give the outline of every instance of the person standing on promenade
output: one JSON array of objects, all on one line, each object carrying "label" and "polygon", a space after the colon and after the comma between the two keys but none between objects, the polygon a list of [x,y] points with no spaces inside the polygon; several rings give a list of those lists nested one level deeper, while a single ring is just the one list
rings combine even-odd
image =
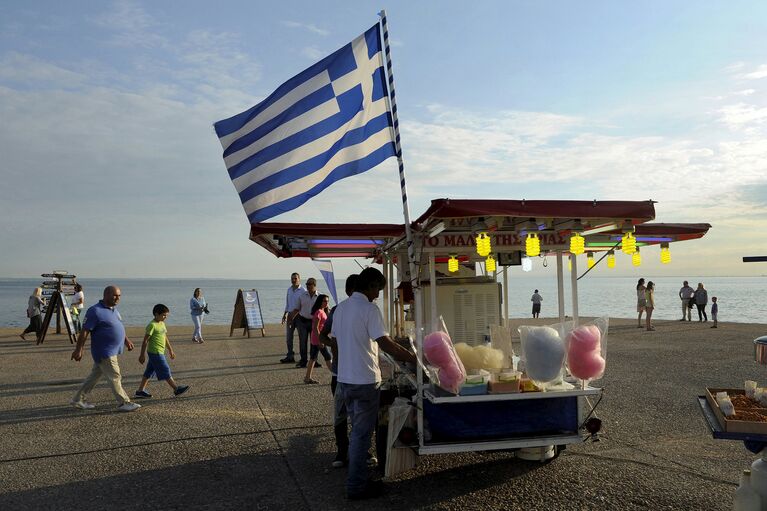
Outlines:
[{"label": "person standing on promenade", "polygon": [[299,273],[291,273],[291,286],[287,289],[285,310],[281,322],[282,324],[286,324],[286,340],[287,352],[286,357],[280,360],[280,363],[291,363],[295,362],[294,353],[294,334],[296,327],[296,321],[288,321],[289,314],[296,308],[299,295],[307,290],[301,284]]},{"label": "person standing on promenade", "polygon": [[120,315],[116,308],[121,296],[121,291],[119,287],[111,285],[104,289],[103,299],[87,310],[84,323],[71,358],[78,362],[82,359],[84,345],[88,336],[91,335],[91,353],[94,363],[91,372],[77,391],[70,403],[75,407],[86,410],[96,408],[93,404],[84,401],[85,397],[95,386],[103,375],[110,384],[111,389],[119,404],[118,410],[128,412],[140,409],[140,405],[132,402],[121,385],[121,375],[117,355],[122,354],[124,345],[130,352],[133,348],[133,344],[128,338]]},{"label": "person standing on promenade", "polygon": [[323,294],[319,294],[312,308],[311,342],[309,358],[306,374],[304,378],[304,383],[309,384],[317,384],[319,381],[312,379],[312,371],[316,364],[319,354],[322,354],[329,369],[331,369],[332,358],[330,353],[325,345],[320,339],[320,334],[327,320],[328,314],[328,305],[329,299],[328,295]]},{"label": "person standing on promenade", "polygon": [[202,336],[201,329],[203,315],[207,309],[207,305],[201,290],[200,288],[195,288],[193,296],[190,300],[190,309],[192,320],[194,325],[193,342],[202,344],[204,341]]},{"label": "person standing on promenade", "polygon": [[337,339],[339,355],[337,391],[344,403],[352,426],[349,453],[349,463],[346,487],[348,500],[359,500],[380,496],[384,491],[383,483],[368,481],[367,454],[378,414],[381,378],[378,357],[379,348],[399,360],[416,363],[415,356],[392,340],[385,329],[382,313],[374,301],[386,285],[386,277],[376,268],[366,268],[359,275],[352,296],[338,305],[334,314],[331,335]]},{"label": "person standing on promenade", "polygon": [[143,365],[148,357],[147,365],[138,389],[134,394],[136,398],[151,398],[152,394],[146,391],[147,384],[152,376],[156,375],[158,381],[166,381],[173,390],[176,397],[188,391],[189,385],[177,385],[172,376],[165,354],[166,348],[171,359],[175,359],[175,354],[167,335],[167,328],[165,324],[165,320],[169,314],[169,308],[163,304],[156,304],[153,309],[153,319],[146,328],[139,358],[139,362]]},{"label": "person standing on promenade", "polygon": [[638,325],[638,329],[643,327],[641,318],[646,306],[647,302],[645,294],[646,289],[645,285],[645,279],[641,277],[638,281],[636,288],[637,298]]},{"label": "person standing on promenade", "polygon": [[690,301],[694,295],[694,289],[690,287],[688,281],[683,281],[683,287],[679,291],[679,297],[681,301],[682,305],[682,318],[678,321],[685,321],[685,317],[689,321],[691,321],[691,312]]},{"label": "person standing on promenade", "polygon": [[[294,308],[288,317],[288,322],[297,322],[297,326],[299,338],[299,344],[300,360],[295,367],[306,368],[308,360],[307,356],[309,337],[311,331],[312,321],[312,308],[318,296],[316,289],[316,281],[313,277],[306,280],[306,291],[298,295],[298,299]],[[316,363],[314,367],[321,367],[320,363]]]},{"label": "person standing on promenade", "polygon": [[539,293],[538,289],[535,289],[534,293],[531,298],[532,304],[532,314],[533,318],[538,318],[540,313],[541,307],[541,303],[543,299]]},{"label": "person standing on promenade", "polygon": [[697,288],[694,293],[694,302],[697,308],[699,318],[699,322],[708,322],[708,317],[705,310],[708,301],[707,290],[704,288],[703,283],[698,283]]},{"label": "person standing on promenade", "polygon": [[654,296],[654,284],[651,280],[647,284],[645,293],[646,297],[646,331],[654,331],[655,329],[652,324],[652,315],[655,307]]},{"label": "person standing on promenade", "polygon": [[28,299],[27,316],[30,321],[30,323],[20,336],[24,340],[26,340],[25,334],[35,332],[36,336],[36,340],[39,340],[42,328],[42,308],[44,304],[42,297],[42,289],[38,287],[33,290],[33,292]]},{"label": "person standing on promenade", "polygon": [[75,329],[75,333],[78,335],[82,327],[81,320],[81,315],[84,308],[84,294],[82,285],[77,282],[74,286],[75,293],[72,299],[71,308],[71,312]]},{"label": "person standing on promenade", "polygon": [[710,328],[718,328],[718,322],[717,318],[718,314],[718,308],[717,297],[712,297],[712,302],[711,313],[713,322],[713,326]]}]

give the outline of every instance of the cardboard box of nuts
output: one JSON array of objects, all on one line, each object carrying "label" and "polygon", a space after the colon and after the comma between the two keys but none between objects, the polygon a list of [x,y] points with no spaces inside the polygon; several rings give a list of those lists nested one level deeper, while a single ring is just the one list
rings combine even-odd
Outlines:
[{"label": "cardboard box of nuts", "polygon": [[[724,431],[729,432],[761,434],[767,434],[767,408],[756,400],[746,397],[744,389],[732,389],[706,388],[706,400],[717,418],[720,425]],[[733,403],[736,414],[735,416],[727,417],[723,414],[716,401],[716,394],[719,392],[726,392]]]}]

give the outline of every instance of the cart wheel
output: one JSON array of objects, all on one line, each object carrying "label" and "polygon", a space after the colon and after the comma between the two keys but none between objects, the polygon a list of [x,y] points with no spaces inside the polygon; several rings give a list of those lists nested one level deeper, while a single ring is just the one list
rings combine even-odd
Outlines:
[{"label": "cart wheel", "polygon": [[555,445],[554,448],[554,455],[550,458],[546,460],[543,460],[542,463],[547,464],[558,458],[562,452],[566,449],[566,445]]}]

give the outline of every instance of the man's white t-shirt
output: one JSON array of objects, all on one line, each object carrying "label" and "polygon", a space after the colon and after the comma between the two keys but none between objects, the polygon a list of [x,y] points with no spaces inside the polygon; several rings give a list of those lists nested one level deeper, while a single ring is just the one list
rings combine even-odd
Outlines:
[{"label": "man's white t-shirt", "polygon": [[72,301],[75,307],[82,311],[82,310],[84,306],[84,291],[80,291],[74,294]]},{"label": "man's white t-shirt", "polygon": [[346,300],[338,304],[334,313],[331,335],[337,339],[339,356],[338,369],[338,382],[349,384],[373,384],[382,381],[378,362],[379,348],[375,340],[388,334],[385,328],[381,312],[377,305],[369,301],[364,294],[356,292]]}]

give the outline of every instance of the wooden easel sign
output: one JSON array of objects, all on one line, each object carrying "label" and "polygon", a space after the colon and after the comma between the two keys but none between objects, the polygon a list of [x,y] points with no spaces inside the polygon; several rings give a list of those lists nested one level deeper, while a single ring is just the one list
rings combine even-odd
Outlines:
[{"label": "wooden easel sign", "polygon": [[261,329],[262,338],[266,336],[265,328],[258,293],[256,289],[244,291],[240,288],[237,293],[230,330],[230,337],[232,336],[235,328],[243,328],[243,335],[247,335],[249,339],[251,329]]},{"label": "wooden easel sign", "polygon": [[41,334],[37,343],[38,345],[44,342],[47,332],[54,314],[63,314],[65,321],[64,321],[69,339],[71,344],[76,343],[76,336],[74,324],[66,299],[63,293],[55,291],[50,298],[43,321]]}]

